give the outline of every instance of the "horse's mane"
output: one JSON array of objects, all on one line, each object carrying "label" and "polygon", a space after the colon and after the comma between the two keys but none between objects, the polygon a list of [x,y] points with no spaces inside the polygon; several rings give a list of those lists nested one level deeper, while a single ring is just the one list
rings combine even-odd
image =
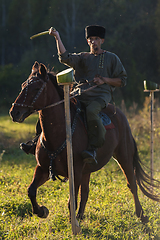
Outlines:
[{"label": "horse's mane", "polygon": [[48,75],[51,81],[55,87],[61,99],[65,98],[64,97],[64,93],[63,89],[61,85],[58,85],[56,76],[54,72],[48,72]]}]

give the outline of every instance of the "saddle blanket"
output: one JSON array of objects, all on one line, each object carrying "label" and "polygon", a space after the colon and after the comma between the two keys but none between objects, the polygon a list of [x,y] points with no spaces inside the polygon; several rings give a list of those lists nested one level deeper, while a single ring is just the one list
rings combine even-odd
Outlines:
[{"label": "saddle blanket", "polygon": [[103,112],[101,112],[98,114],[101,119],[104,126],[106,130],[115,128],[114,124],[112,123],[110,117],[109,119],[108,115]]}]

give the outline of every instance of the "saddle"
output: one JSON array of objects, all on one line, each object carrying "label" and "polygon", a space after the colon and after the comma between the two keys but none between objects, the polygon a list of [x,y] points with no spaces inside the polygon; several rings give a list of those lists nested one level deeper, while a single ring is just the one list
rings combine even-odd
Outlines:
[{"label": "saddle", "polygon": [[[103,124],[106,130],[112,129],[115,128],[115,127],[108,115],[102,111],[97,115],[100,117]],[[86,118],[85,107],[83,106],[84,105],[79,102],[81,101],[77,101],[76,105],[77,106],[75,107],[80,109],[80,115],[79,115],[81,120],[83,123],[86,129],[87,129],[87,122]]]}]

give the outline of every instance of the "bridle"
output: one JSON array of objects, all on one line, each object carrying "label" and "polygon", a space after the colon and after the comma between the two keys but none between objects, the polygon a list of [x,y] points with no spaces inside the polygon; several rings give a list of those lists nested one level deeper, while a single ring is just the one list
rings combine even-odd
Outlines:
[{"label": "bridle", "polygon": [[[27,84],[26,85],[21,91],[21,92],[24,91],[25,88],[25,96],[23,102],[24,103],[12,103],[12,106],[16,106],[21,107],[29,108],[33,109],[34,107],[34,105],[36,101],[39,97],[44,89],[45,89],[46,85],[49,80],[48,74],[47,76],[47,80],[45,81],[41,79],[36,77],[37,76],[32,76],[33,79],[31,81],[31,78],[30,78],[26,80]],[[34,83],[38,83],[36,82],[42,82],[42,86],[41,87],[33,99],[31,105],[29,105],[25,104],[27,98],[28,92],[28,86]]]}]

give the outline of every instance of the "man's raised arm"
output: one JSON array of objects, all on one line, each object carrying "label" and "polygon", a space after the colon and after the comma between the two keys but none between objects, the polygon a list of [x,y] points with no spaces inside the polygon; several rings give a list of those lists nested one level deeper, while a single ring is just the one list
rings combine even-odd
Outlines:
[{"label": "man's raised arm", "polygon": [[50,35],[55,37],[56,42],[57,46],[58,54],[62,54],[67,51],[66,50],[66,49],[63,44],[58,31],[55,31],[52,27],[51,29],[50,27],[49,32]]}]

